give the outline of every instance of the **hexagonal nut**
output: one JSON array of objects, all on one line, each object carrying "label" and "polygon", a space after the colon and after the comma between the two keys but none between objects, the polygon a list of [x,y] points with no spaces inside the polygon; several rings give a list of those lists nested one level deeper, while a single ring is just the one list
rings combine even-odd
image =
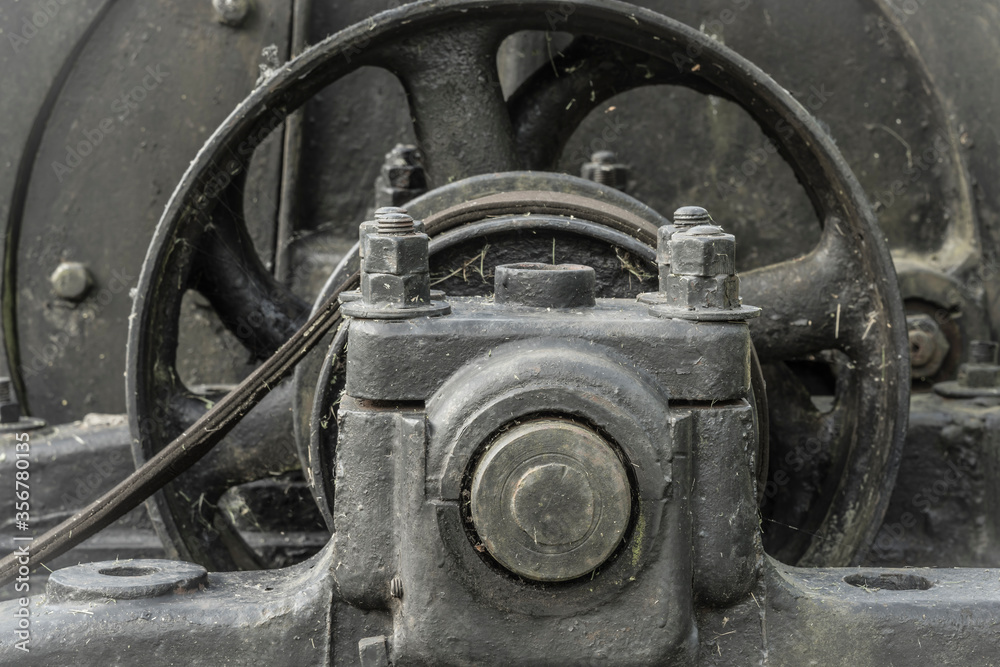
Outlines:
[{"label": "hexagonal nut", "polygon": [[362,275],[361,285],[363,301],[367,304],[393,306],[399,308],[413,307],[430,303],[429,273],[425,272],[400,275],[384,273],[366,273]]},{"label": "hexagonal nut", "polygon": [[389,235],[382,234],[370,234],[366,237],[365,260],[365,271],[372,273],[384,273],[396,275],[423,273],[428,271],[428,237],[423,234]]},{"label": "hexagonal nut", "polygon": [[673,225],[664,225],[659,227],[657,232],[656,261],[659,266],[669,266],[670,262],[670,247],[669,242],[672,236],[678,229]]},{"label": "hexagonal nut", "polygon": [[957,379],[960,386],[972,388],[991,388],[1000,387],[1000,366],[991,364],[978,364],[968,363],[962,365],[959,370]]},{"label": "hexagonal nut", "polygon": [[664,304],[680,308],[699,309],[729,309],[739,307],[739,278],[735,276],[718,275],[709,276],[670,275],[661,285],[660,291],[665,297]]},{"label": "hexagonal nut", "polygon": [[907,316],[907,322],[910,352],[911,370],[911,376],[916,378],[933,376],[939,371],[950,350],[950,344],[934,318],[927,314],[920,313]]},{"label": "hexagonal nut", "polygon": [[712,233],[693,233],[709,227],[708,226],[694,228],[688,231],[675,233],[670,240],[670,257],[672,272],[678,275],[700,276],[735,275],[735,255],[736,245],[734,236],[720,231]]},{"label": "hexagonal nut", "polygon": [[362,222],[359,226],[359,256],[362,260],[365,256],[367,244],[367,239],[368,235],[376,233],[378,225],[377,221],[371,220]]},{"label": "hexagonal nut", "polygon": [[382,175],[386,187],[402,189],[424,189],[427,187],[426,182],[426,176],[423,167],[415,165],[393,165],[383,167]]}]

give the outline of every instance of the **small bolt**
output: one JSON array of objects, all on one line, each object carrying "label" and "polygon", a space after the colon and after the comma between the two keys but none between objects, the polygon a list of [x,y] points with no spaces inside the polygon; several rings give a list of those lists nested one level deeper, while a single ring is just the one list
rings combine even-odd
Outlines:
[{"label": "small bolt", "polygon": [[50,278],[55,294],[60,298],[72,301],[78,301],[82,300],[92,285],[92,279],[90,273],[84,264],[77,262],[63,262],[54,271]]},{"label": "small bolt", "polygon": [[375,182],[375,206],[380,207],[398,207],[427,192],[427,179],[420,152],[416,145],[398,144],[386,155],[378,177]]},{"label": "small bolt", "polygon": [[706,209],[696,206],[685,206],[676,210],[673,215],[674,224],[678,226],[690,226],[711,224],[713,221]]},{"label": "small bolt", "polygon": [[997,365],[998,361],[998,349],[1000,346],[998,343],[990,341],[974,340],[970,342],[969,355],[969,363]]},{"label": "small bolt", "polygon": [[21,417],[20,407],[14,395],[12,383],[9,377],[0,377],[0,423],[5,424],[16,423],[20,421]]},{"label": "small bolt", "polygon": [[384,207],[375,211],[375,219],[377,223],[377,233],[381,235],[402,235],[415,233],[416,230],[413,218],[403,210],[396,207]]},{"label": "small bolt", "polygon": [[624,191],[627,187],[629,172],[627,165],[620,163],[614,152],[605,150],[596,152],[591,157],[591,161],[583,164],[581,168],[581,176],[588,180]]},{"label": "small bolt", "polygon": [[250,10],[250,0],[212,0],[212,5],[216,12],[219,22],[231,27],[237,27],[241,25],[246,18]]},{"label": "small bolt", "polygon": [[390,594],[392,598],[399,599],[403,598],[403,584],[401,579],[399,576],[395,576],[391,579],[390,586]]}]

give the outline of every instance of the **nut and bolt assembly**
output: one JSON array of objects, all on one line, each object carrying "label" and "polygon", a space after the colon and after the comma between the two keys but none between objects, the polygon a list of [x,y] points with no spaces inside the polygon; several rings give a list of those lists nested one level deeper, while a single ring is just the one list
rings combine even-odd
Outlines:
[{"label": "nut and bolt assembly", "polygon": [[627,165],[619,162],[615,153],[605,150],[596,152],[592,155],[590,161],[583,164],[581,168],[581,177],[594,182],[612,187],[621,191],[626,191],[628,183],[629,171]]},{"label": "nut and bolt assembly", "polygon": [[659,276],[659,292],[641,295],[639,299],[651,305],[651,312],[660,316],[699,320],[737,320],[758,315],[761,309],[742,306],[739,296],[739,279],[736,273],[735,259],[736,245],[735,237],[713,223],[707,211],[700,207],[689,206],[677,210],[674,215],[674,224],[661,226],[658,232],[657,260]]},{"label": "nut and bolt assembly", "polygon": [[384,207],[375,211],[374,220],[362,222],[359,229],[359,252],[362,264],[360,298],[355,295],[343,300],[345,314],[356,317],[367,317],[383,319],[402,319],[419,316],[444,314],[451,309],[445,304],[432,301],[429,271],[429,238],[422,232],[423,226],[399,207]]}]

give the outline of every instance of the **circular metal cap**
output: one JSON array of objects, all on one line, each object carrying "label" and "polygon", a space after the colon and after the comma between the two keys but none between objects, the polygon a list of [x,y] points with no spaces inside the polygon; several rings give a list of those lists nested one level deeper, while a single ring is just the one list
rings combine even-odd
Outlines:
[{"label": "circular metal cap", "polygon": [[570,580],[587,574],[599,566],[616,550],[626,531],[631,511],[630,485],[622,462],[608,443],[593,431],[573,422],[556,419],[543,419],[517,425],[502,435],[477,465],[472,482],[471,505],[472,522],[490,554],[502,565],[519,576],[538,581],[553,582]]}]

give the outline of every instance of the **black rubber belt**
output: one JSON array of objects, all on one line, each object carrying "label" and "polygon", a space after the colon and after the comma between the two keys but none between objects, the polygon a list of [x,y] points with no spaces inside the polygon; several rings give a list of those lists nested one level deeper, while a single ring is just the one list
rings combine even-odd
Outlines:
[{"label": "black rubber belt", "polygon": [[[29,567],[54,559],[114,522],[189,468],[211,450],[247,412],[257,405],[340,320],[339,294],[357,283],[359,274],[355,273],[333,293],[316,313],[266,361],[177,438],[116,486],[78,513],[29,543]],[[0,560],[0,587],[14,581],[20,565],[16,551]]]}]

